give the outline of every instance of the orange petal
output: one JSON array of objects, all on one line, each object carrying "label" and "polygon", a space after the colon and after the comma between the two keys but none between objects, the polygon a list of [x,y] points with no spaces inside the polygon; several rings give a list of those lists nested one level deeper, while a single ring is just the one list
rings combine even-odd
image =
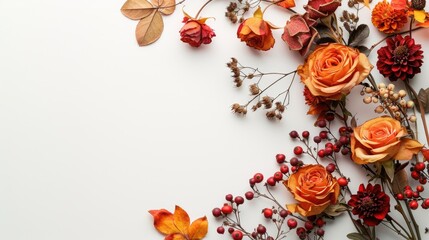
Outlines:
[{"label": "orange petal", "polygon": [[262,12],[260,7],[258,5],[258,9],[254,12],[253,17],[259,18],[262,19],[263,17],[263,12]]},{"label": "orange petal", "polygon": [[424,21],[426,22],[416,24],[416,26],[428,28],[429,26],[429,21]]},{"label": "orange petal", "polygon": [[185,236],[179,233],[174,233],[176,234],[171,234],[165,237],[164,240],[188,240]]},{"label": "orange petal", "polygon": [[206,217],[204,215],[204,217],[197,219],[193,222],[189,228],[189,238],[192,240],[199,240],[205,237],[208,231],[208,222]]},{"label": "orange petal", "polygon": [[161,210],[150,210],[149,213],[153,216],[154,220],[154,225],[157,230],[161,233],[165,234],[166,235],[177,233],[179,232],[179,230],[174,223],[174,218],[172,213],[164,209],[159,209]]},{"label": "orange petal", "polygon": [[407,9],[407,4],[406,0],[392,0],[391,2],[391,6],[396,10],[403,10]]},{"label": "orange petal", "polygon": [[188,234],[188,229],[190,225],[190,220],[189,216],[185,210],[184,210],[180,207],[176,205],[174,215],[173,214],[174,222],[175,226],[176,226],[180,233],[185,234],[185,235]]},{"label": "orange petal", "polygon": [[394,159],[399,160],[409,160],[414,156],[412,155],[416,154],[422,149],[423,145],[417,141],[413,139],[411,139],[405,138],[401,140],[401,145],[400,145],[398,153],[394,156]]},{"label": "orange petal", "polygon": [[283,0],[285,1],[278,2],[275,0],[273,1],[278,3],[275,3],[279,6],[283,7],[284,8],[288,8],[295,7],[295,1],[293,0]]}]

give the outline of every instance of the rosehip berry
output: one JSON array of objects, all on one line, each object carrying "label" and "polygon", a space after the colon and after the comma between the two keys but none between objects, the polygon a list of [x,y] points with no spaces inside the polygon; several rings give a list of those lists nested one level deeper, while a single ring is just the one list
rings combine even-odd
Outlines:
[{"label": "rosehip berry", "polygon": [[298,222],[294,219],[291,218],[287,220],[287,224],[290,229],[292,229],[296,228],[298,223],[296,223]]},{"label": "rosehip berry", "polygon": [[307,139],[310,135],[309,131],[303,131],[302,134],[303,137]]},{"label": "rosehip berry", "polygon": [[227,194],[225,197],[226,200],[230,202],[234,201],[233,200],[233,195],[231,194]]},{"label": "rosehip berry", "polygon": [[273,210],[269,208],[265,208],[264,210],[263,208],[263,214],[265,218],[272,218],[273,214]]},{"label": "rosehip berry", "polygon": [[292,172],[296,172],[298,170],[298,166],[292,166],[291,169]]},{"label": "rosehip berry", "polygon": [[323,128],[327,126],[325,125],[327,125],[325,120],[320,120],[317,122],[317,126],[320,128]]},{"label": "rosehip berry", "polygon": [[286,165],[281,165],[280,169],[280,173],[281,171],[284,175],[285,174],[289,172],[289,167]]},{"label": "rosehip berry", "polygon": [[423,192],[424,191],[424,187],[422,185],[418,185],[416,188],[417,192]]},{"label": "rosehip berry", "polygon": [[412,198],[413,196],[413,191],[409,189],[408,189],[404,191],[404,195],[408,198]]},{"label": "rosehip berry", "polygon": [[326,167],[327,172],[332,173],[336,170],[336,168],[335,164],[331,163],[329,163]]},{"label": "rosehip berry", "polygon": [[243,237],[243,233],[241,231],[237,230],[236,230],[231,234],[233,239],[236,240],[241,240]]},{"label": "rosehip berry", "polygon": [[291,138],[295,138],[299,137],[299,135],[297,131],[291,131],[289,134]]},{"label": "rosehip berry", "polygon": [[349,142],[349,138],[345,136],[341,136],[339,140],[339,142],[343,145],[347,145]]},{"label": "rosehip berry", "polygon": [[416,171],[412,171],[411,173],[411,177],[416,180],[418,180],[420,177],[420,173]]},{"label": "rosehip berry", "polygon": [[342,154],[345,155],[349,154],[350,150],[347,148],[343,148],[341,151]]},{"label": "rosehip berry", "polygon": [[252,188],[256,183],[256,182],[254,178],[250,178],[252,179],[249,179],[249,184]]},{"label": "rosehip berry", "polygon": [[319,137],[322,139],[327,139],[328,135],[328,132],[326,131],[322,131],[319,133]]},{"label": "rosehip berry", "polygon": [[300,155],[304,152],[303,151],[302,147],[298,146],[296,146],[293,151],[294,151],[294,154],[296,155]]},{"label": "rosehip berry", "polygon": [[343,126],[344,127],[340,127],[339,130],[340,135],[343,135],[347,133],[347,127]]},{"label": "rosehip berry", "polygon": [[422,202],[427,206],[429,206],[429,198],[427,198]]},{"label": "rosehip berry", "polygon": [[228,231],[231,235],[235,230],[235,229],[231,227],[229,229],[228,227]]},{"label": "rosehip berry", "polygon": [[220,234],[224,234],[225,230],[226,229],[222,226],[219,226],[217,229],[217,233]]},{"label": "rosehip berry", "polygon": [[325,148],[333,148],[334,144],[330,143],[332,142],[328,142],[325,144]]},{"label": "rosehip berry", "polygon": [[411,200],[409,203],[409,207],[414,210],[418,208],[419,205],[417,201],[415,200]]},{"label": "rosehip berry", "polygon": [[320,228],[324,226],[326,222],[321,218],[318,218],[316,221],[316,225]]},{"label": "rosehip berry", "polygon": [[427,183],[427,179],[425,177],[421,177],[419,180],[419,183],[425,185]]},{"label": "rosehip berry", "polygon": [[258,183],[262,182],[264,178],[263,174],[259,173],[256,173],[253,178],[254,178],[255,182]]},{"label": "rosehip berry", "polygon": [[278,162],[280,164],[284,162],[286,158],[284,154],[277,154],[276,157],[277,164]]},{"label": "rosehip berry", "polygon": [[341,177],[337,179],[338,184],[342,187],[344,187],[348,185],[348,181],[345,177]]},{"label": "rosehip berry", "polygon": [[332,122],[335,118],[335,117],[334,113],[330,112],[329,112],[325,114],[325,119],[330,122],[331,120]]},{"label": "rosehip berry", "polygon": [[333,152],[333,148],[329,147],[326,147],[324,150],[325,156],[328,156],[332,154]]},{"label": "rosehip berry", "polygon": [[259,224],[257,228],[257,232],[260,234],[265,234],[266,232],[266,227],[260,224]]},{"label": "rosehip berry", "polygon": [[317,154],[319,154],[317,155],[321,158],[325,157],[325,150],[324,149],[320,149]]},{"label": "rosehip berry", "polygon": [[279,214],[282,218],[286,218],[289,214],[290,213],[286,210],[282,209],[279,213]]},{"label": "rosehip berry", "polygon": [[298,158],[294,157],[290,159],[290,163],[292,166],[296,166],[300,163],[299,162]]},{"label": "rosehip berry", "polygon": [[223,213],[227,215],[228,214],[232,213],[233,211],[233,210],[232,206],[231,206],[226,203],[225,203],[221,210],[222,212]]},{"label": "rosehip berry", "polygon": [[414,191],[413,194],[413,198],[418,198],[420,196],[419,193],[420,192]]},{"label": "rosehip berry", "polygon": [[323,229],[319,228],[318,230],[317,228],[316,234],[319,236],[324,236],[325,232]]},{"label": "rosehip berry", "polygon": [[298,229],[297,227],[296,234],[298,235],[299,239],[303,240],[306,239],[307,235],[306,231],[303,227],[299,227]]},{"label": "rosehip berry", "polygon": [[426,167],[424,163],[423,162],[419,162],[415,164],[414,169],[414,170],[419,172],[425,170]]},{"label": "rosehip berry", "polygon": [[245,196],[247,200],[252,200],[254,197],[254,193],[250,191],[249,191],[245,193]]},{"label": "rosehip berry", "polygon": [[313,136],[313,141],[316,143],[320,143],[322,140],[323,139],[319,136],[315,136],[314,138]]},{"label": "rosehip berry", "polygon": [[282,180],[283,180],[283,173],[281,172],[276,172],[273,176],[274,180],[278,182]]},{"label": "rosehip berry", "polygon": [[275,186],[276,184],[276,179],[275,181],[274,177],[269,177],[267,180],[267,184],[270,186]]},{"label": "rosehip berry", "polygon": [[238,205],[245,203],[244,202],[244,198],[240,196],[236,196],[234,199],[234,202]]},{"label": "rosehip berry", "polygon": [[304,225],[304,226],[306,230],[311,231],[314,227],[313,223],[310,221],[306,221]]},{"label": "rosehip berry", "polygon": [[216,217],[222,216],[221,215],[222,212],[220,208],[215,208],[212,210],[212,214],[215,218]]},{"label": "rosehip berry", "polygon": [[405,198],[403,194],[399,193],[396,195],[396,198],[399,200],[403,200]]}]

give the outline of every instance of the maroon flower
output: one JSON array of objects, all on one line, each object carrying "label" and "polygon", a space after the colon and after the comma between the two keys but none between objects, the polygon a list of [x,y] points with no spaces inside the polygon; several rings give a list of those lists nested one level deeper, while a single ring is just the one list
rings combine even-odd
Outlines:
[{"label": "maroon flower", "polygon": [[308,4],[304,6],[305,9],[309,15],[310,18],[316,20],[327,16],[332,13],[341,5],[341,1],[339,0],[309,0]]},{"label": "maroon flower", "polygon": [[415,74],[422,72],[420,68],[422,66],[423,52],[420,44],[415,44],[414,39],[409,36],[402,37],[401,35],[397,35],[394,37],[386,39],[387,46],[381,48],[377,51],[378,55],[377,67],[380,72],[384,77],[388,77],[390,81],[395,81],[398,79],[405,80],[413,78]]},{"label": "maroon flower", "polygon": [[313,41],[318,34],[316,29],[312,26],[317,23],[313,20],[308,18],[307,14],[303,16],[297,14],[292,16],[287,22],[282,35],[282,39],[288,44],[290,49],[295,51],[299,51],[303,57],[308,51]]},{"label": "maroon flower", "polygon": [[364,224],[368,226],[375,226],[379,224],[386,216],[390,210],[390,199],[388,195],[381,191],[381,186],[378,184],[373,185],[369,183],[365,189],[364,185],[362,183],[359,187],[359,189],[356,195],[352,195],[348,203],[349,206],[353,207],[352,212],[355,215],[359,215],[359,218],[363,220]]},{"label": "maroon flower", "polygon": [[216,36],[215,35],[214,31],[209,26],[204,23],[206,19],[198,19],[200,20],[191,19],[187,17],[185,17],[183,21],[185,24],[180,31],[181,40],[184,42],[189,44],[194,47],[198,47],[202,44],[208,44],[212,42],[212,37]]}]

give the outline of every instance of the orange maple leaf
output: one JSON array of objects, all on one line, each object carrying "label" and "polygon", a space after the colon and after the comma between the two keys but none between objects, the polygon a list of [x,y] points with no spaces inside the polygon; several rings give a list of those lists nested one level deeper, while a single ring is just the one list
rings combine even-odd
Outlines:
[{"label": "orange maple leaf", "polygon": [[174,214],[165,209],[155,210],[150,210],[149,213],[153,216],[154,220],[154,226],[158,231],[166,236],[163,240],[199,240],[203,239],[206,235],[208,231],[208,222],[205,216],[197,219],[191,223],[188,213],[176,204]]}]

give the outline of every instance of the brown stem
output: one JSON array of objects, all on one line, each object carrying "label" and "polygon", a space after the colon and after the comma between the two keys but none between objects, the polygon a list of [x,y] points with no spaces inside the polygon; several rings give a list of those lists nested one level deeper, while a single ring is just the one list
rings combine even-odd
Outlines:
[{"label": "brown stem", "polygon": [[417,30],[424,28],[422,27],[418,27],[405,31],[393,34],[391,34],[385,37],[371,46],[369,50],[370,53],[376,46],[377,46],[383,42],[387,39],[395,35],[400,35],[410,33]]},{"label": "brown stem", "polygon": [[199,15],[202,11],[209,3],[213,1],[214,0],[208,0],[200,9],[197,13],[195,17],[195,19],[198,19]]}]

